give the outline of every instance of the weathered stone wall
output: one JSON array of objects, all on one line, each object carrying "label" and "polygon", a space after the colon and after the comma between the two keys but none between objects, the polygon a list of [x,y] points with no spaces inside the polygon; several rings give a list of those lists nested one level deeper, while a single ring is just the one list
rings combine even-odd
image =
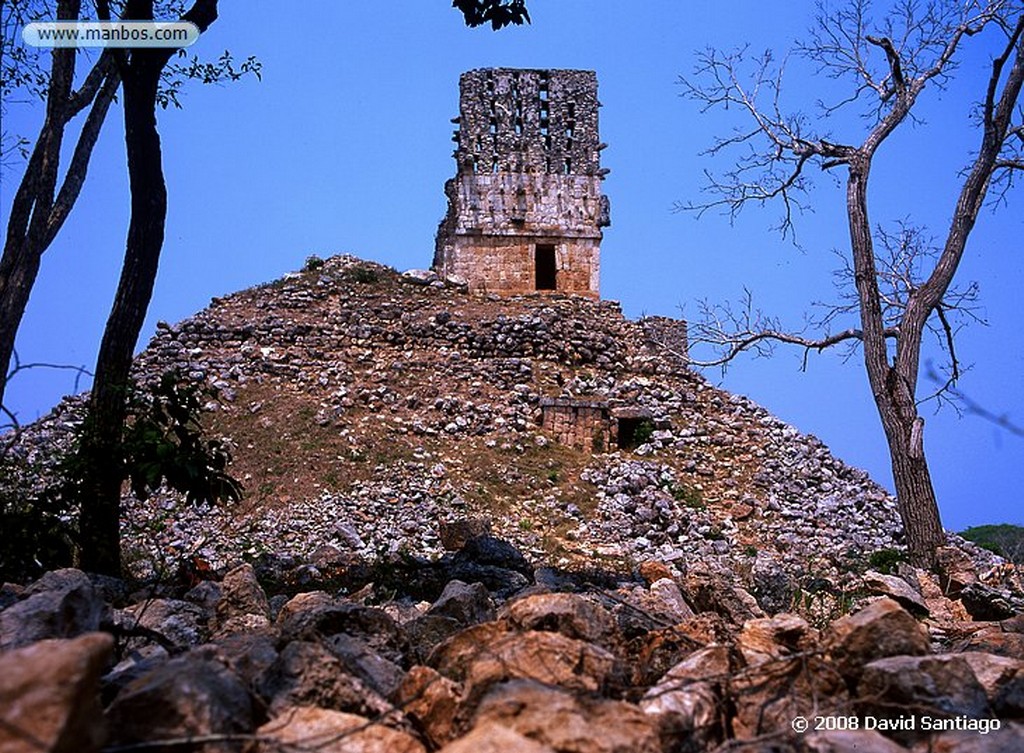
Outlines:
[{"label": "weathered stone wall", "polygon": [[481,233],[488,235],[518,236],[531,232],[552,237],[572,237],[601,238],[600,225],[606,203],[600,189],[600,181],[589,176],[501,173],[474,176],[470,179],[455,180],[453,187],[455,193],[453,211],[455,223],[461,234]]},{"label": "weathered stone wall", "polygon": [[539,173],[577,175],[599,175],[599,159],[597,80],[595,72],[578,70],[524,70],[496,68],[467,71],[460,78],[460,111],[456,136],[458,146],[455,154],[460,174],[515,173]]},{"label": "weathered stone wall", "polygon": [[608,404],[602,401],[590,401],[566,398],[542,398],[540,402],[542,414],[541,424],[544,430],[562,444],[584,451],[604,452],[610,449],[616,442],[616,423],[610,416]]},{"label": "weathered stone wall", "polygon": [[[609,224],[609,204],[600,187],[603,172],[599,164],[597,80],[593,71],[485,69],[466,72],[460,79],[460,114],[455,135],[457,175],[444,186],[450,207],[439,228],[433,267],[443,276],[463,277],[474,292],[494,292],[507,295],[547,290],[598,296],[601,228]],[[539,274],[538,246],[555,246],[556,261],[552,280]]]},{"label": "weathered stone wall", "polygon": [[647,316],[640,320],[644,335],[646,349],[653,353],[658,355],[680,367],[685,367],[688,362],[688,330],[686,320],[657,316]]},{"label": "weathered stone wall", "polygon": [[[537,236],[467,236],[459,239],[458,252],[451,255],[445,274],[459,276],[468,282],[470,292],[512,295],[535,292],[535,244],[551,243],[551,239]],[[571,292],[596,297],[599,284],[599,241],[595,239],[573,239],[554,243],[557,272],[557,292]]]}]

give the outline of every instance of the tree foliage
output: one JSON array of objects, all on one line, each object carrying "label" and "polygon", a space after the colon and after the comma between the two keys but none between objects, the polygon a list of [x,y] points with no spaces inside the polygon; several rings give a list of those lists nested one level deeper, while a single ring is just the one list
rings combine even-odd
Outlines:
[{"label": "tree foliage", "polygon": [[520,25],[531,22],[524,0],[453,0],[452,6],[461,11],[467,25],[474,28],[489,23],[494,31],[509,25]]},{"label": "tree foliage", "polygon": [[[28,160],[12,201],[0,264],[0,407],[8,381],[16,336],[40,268],[42,256],[54,241],[74,207],[86,181],[92,152],[122,81],[114,50],[106,50],[97,56],[78,87],[74,87],[81,52],[69,48],[47,52],[24,45],[20,35],[25,23],[43,20],[89,20],[91,4],[75,0],[5,0],[0,7],[0,113],[5,115],[13,102],[28,105],[40,99],[46,103],[44,123],[32,144],[22,134],[2,133],[1,169],[7,172],[15,165],[14,153],[22,153]],[[186,81],[197,80],[206,84],[237,80],[247,75],[260,76],[260,62],[251,57],[238,64],[229,52],[209,61],[179,50],[160,71],[156,100],[161,107],[181,107],[181,91]],[[160,0],[152,15],[162,18],[178,18],[185,12],[183,0]],[[72,153],[61,175],[65,136],[69,127],[81,114],[85,113]],[[97,3],[97,14],[126,16],[127,3]]]},{"label": "tree foliage", "polygon": [[963,537],[998,554],[1013,563],[1024,565],[1024,527],[1010,524],[998,524],[971,527],[960,533]]},{"label": "tree foliage", "polygon": [[[187,382],[178,372],[167,372],[148,389],[133,384],[126,390],[125,401],[127,408],[123,436],[114,453],[104,463],[121,482],[128,482],[133,493],[143,501],[158,490],[170,490],[182,494],[188,503],[223,503],[240,499],[243,488],[229,472],[231,452],[222,440],[209,437],[203,425],[204,405],[218,397],[215,392]],[[72,564],[81,542],[78,522],[81,498],[90,472],[90,459],[82,453],[83,439],[89,434],[89,417],[74,427],[69,452],[59,457],[48,456],[44,461],[8,442],[0,466],[0,530],[4,530],[5,544],[0,550],[0,580],[24,581],[46,570]]]}]

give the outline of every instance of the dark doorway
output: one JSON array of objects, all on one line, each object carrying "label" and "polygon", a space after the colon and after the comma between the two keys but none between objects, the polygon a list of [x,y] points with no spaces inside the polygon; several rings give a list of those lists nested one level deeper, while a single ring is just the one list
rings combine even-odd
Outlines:
[{"label": "dark doorway", "polygon": [[555,246],[548,244],[538,244],[535,248],[535,289],[540,290],[557,290],[557,272]]},{"label": "dark doorway", "polygon": [[645,417],[623,417],[618,419],[617,444],[619,449],[631,450],[648,441],[654,428],[650,419]]}]

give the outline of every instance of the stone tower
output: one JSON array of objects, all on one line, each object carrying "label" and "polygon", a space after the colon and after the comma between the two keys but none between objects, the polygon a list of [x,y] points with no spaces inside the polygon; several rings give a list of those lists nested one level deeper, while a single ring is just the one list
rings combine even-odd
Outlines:
[{"label": "stone tower", "polygon": [[597,78],[595,72],[576,70],[527,70],[497,68],[468,71],[460,76],[460,112],[455,133],[457,173],[445,186],[449,210],[439,226],[433,267],[440,275],[464,277],[471,291],[508,295],[548,291],[599,297],[599,247],[602,236],[601,228],[609,225],[609,203],[600,190],[605,170],[600,168],[598,126]]}]

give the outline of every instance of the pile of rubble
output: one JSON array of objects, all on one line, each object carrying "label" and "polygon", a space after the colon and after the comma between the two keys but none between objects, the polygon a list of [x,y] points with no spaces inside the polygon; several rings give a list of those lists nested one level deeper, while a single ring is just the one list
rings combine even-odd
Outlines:
[{"label": "pile of rubble", "polygon": [[[534,558],[565,567],[594,560],[626,569],[645,559],[707,561],[717,572],[738,574],[752,587],[751,574],[781,570],[792,580],[824,578],[840,586],[851,570],[862,570],[870,554],[901,547],[901,528],[893,499],[864,473],[842,464],[817,438],[802,435],[747,399],[722,392],[683,367],[661,334],[649,338],[643,322],[626,320],[615,302],[555,296],[491,299],[467,295],[458,288],[345,256],[317,261],[277,282],[214,300],[210,307],[176,326],[163,324],[134,367],[143,385],[172,370],[218,394],[209,403],[209,425],[234,447],[235,469],[247,491],[241,507],[188,506],[176,495],[160,494],[143,503],[126,496],[123,532],[127,557],[135,575],[151,575],[197,553],[217,567],[262,557],[304,561],[329,546],[345,557],[441,556],[436,524],[468,515],[489,516],[496,531]],[[624,405],[649,416],[652,429],[639,446],[596,453],[561,446],[539,426],[541,401],[554,398],[581,399]],[[25,485],[39,485],[81,419],[81,398],[71,398],[21,434],[10,454],[38,471]],[[983,568],[996,563],[988,553],[957,540]]]},{"label": "pile of rubble", "polygon": [[324,753],[649,753],[725,750],[789,753],[934,751],[975,753],[1024,750],[1024,617],[994,603],[988,619],[962,622],[965,601],[950,599],[977,585],[958,550],[944,551],[945,595],[932,575],[908,569],[903,578],[870,573],[860,585],[875,594],[858,610],[815,625],[793,613],[766,615],[747,591],[697,569],[678,579],[661,562],[645,562],[636,581],[534,569],[504,541],[485,535],[471,538],[455,554],[396,573],[379,568],[341,592],[317,589],[268,595],[247,563],[208,579],[159,583],[133,595],[125,582],[69,570],[52,571],[26,587],[4,586],[0,594],[0,748],[6,751],[195,750],[207,753],[309,751]]}]

